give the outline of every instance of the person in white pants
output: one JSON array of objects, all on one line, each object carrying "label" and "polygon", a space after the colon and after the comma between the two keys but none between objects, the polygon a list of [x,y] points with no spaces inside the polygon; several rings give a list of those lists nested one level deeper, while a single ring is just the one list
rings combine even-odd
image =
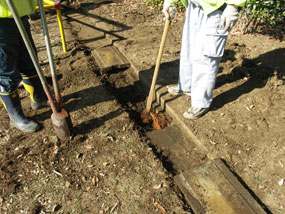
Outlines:
[{"label": "person in white pants", "polygon": [[[188,119],[197,119],[207,113],[211,104],[213,99],[212,95],[216,80],[219,64],[223,55],[228,33],[237,21],[238,17],[238,7],[239,6],[243,6],[242,1],[238,0],[239,5],[237,6],[223,2],[222,5],[216,5],[217,8],[210,8],[204,5],[208,2],[214,2],[207,0],[200,0],[190,1],[188,3],[186,13],[186,18],[183,30],[179,72],[178,85],[174,86],[168,88],[168,92],[173,95],[191,94],[191,107],[182,115]],[[176,9],[175,4],[173,0],[165,0],[163,11],[167,19],[172,19],[175,17]]]}]

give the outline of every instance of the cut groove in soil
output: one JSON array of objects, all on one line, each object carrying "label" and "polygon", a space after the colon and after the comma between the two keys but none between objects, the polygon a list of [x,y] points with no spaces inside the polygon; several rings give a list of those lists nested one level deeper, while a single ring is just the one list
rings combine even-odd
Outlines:
[{"label": "cut groove in soil", "polygon": [[[136,129],[140,132],[142,137],[146,137],[146,132],[154,130],[160,130],[166,126],[166,124],[159,125],[158,123],[153,121],[153,118],[157,117],[161,117],[160,122],[167,122],[166,116],[161,113],[157,113],[158,116],[151,116],[152,112],[149,115],[149,119],[142,120],[141,112],[144,112],[145,104],[145,96],[141,90],[143,86],[139,83],[135,82],[128,76],[128,72],[132,72],[131,68],[127,69],[123,69],[113,68],[111,71],[105,72],[99,69],[95,69],[94,72],[96,75],[111,93],[114,94],[117,100],[122,107],[129,115],[136,125]],[[169,161],[166,157],[156,150],[154,145],[150,141],[150,146],[153,148],[155,153],[163,163],[165,167],[172,175],[176,174]],[[95,60],[93,64],[96,64]],[[93,66],[97,68],[97,66]]]}]

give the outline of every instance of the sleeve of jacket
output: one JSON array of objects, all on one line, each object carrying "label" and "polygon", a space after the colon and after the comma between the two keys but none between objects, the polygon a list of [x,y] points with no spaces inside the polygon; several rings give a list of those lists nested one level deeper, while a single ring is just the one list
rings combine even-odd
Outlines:
[{"label": "sleeve of jacket", "polygon": [[229,4],[237,6],[242,7],[245,5],[246,1],[247,0],[226,0],[226,2],[225,0],[226,4]]}]

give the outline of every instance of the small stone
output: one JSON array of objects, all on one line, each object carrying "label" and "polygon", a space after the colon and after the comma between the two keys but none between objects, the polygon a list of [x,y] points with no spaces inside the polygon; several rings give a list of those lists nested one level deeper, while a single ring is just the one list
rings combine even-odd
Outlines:
[{"label": "small stone", "polygon": [[278,183],[280,187],[281,186],[284,184],[285,180],[283,177]]},{"label": "small stone", "polygon": [[69,188],[68,187],[70,186],[70,182],[68,181],[65,182],[65,187]]},{"label": "small stone", "polygon": [[61,205],[55,205],[53,209],[53,212],[56,212],[60,210],[61,209]]},{"label": "small stone", "polygon": [[94,176],[91,181],[94,186],[96,183]]},{"label": "small stone", "polygon": [[76,155],[77,160],[78,159],[82,157],[83,155],[84,154],[80,153]]},{"label": "small stone", "polygon": [[157,184],[159,185],[156,185],[152,188],[157,190],[160,189],[162,186],[162,184]]},{"label": "small stone", "polygon": [[86,148],[86,149],[90,150],[94,148],[92,145],[89,144],[85,146]]}]

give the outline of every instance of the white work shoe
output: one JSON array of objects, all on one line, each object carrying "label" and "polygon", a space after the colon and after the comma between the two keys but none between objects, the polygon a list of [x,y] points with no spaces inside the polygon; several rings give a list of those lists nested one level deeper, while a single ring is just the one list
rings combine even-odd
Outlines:
[{"label": "white work shoe", "polygon": [[170,93],[172,95],[177,96],[184,95],[184,94],[188,96],[191,96],[191,93],[190,92],[186,92],[181,90],[180,91],[178,86],[171,86],[169,87],[168,88],[168,93]]},{"label": "white work shoe", "polygon": [[189,111],[184,112],[183,116],[184,118],[194,120],[199,118],[206,114],[208,112],[209,108],[199,108],[191,107],[187,110]]}]

